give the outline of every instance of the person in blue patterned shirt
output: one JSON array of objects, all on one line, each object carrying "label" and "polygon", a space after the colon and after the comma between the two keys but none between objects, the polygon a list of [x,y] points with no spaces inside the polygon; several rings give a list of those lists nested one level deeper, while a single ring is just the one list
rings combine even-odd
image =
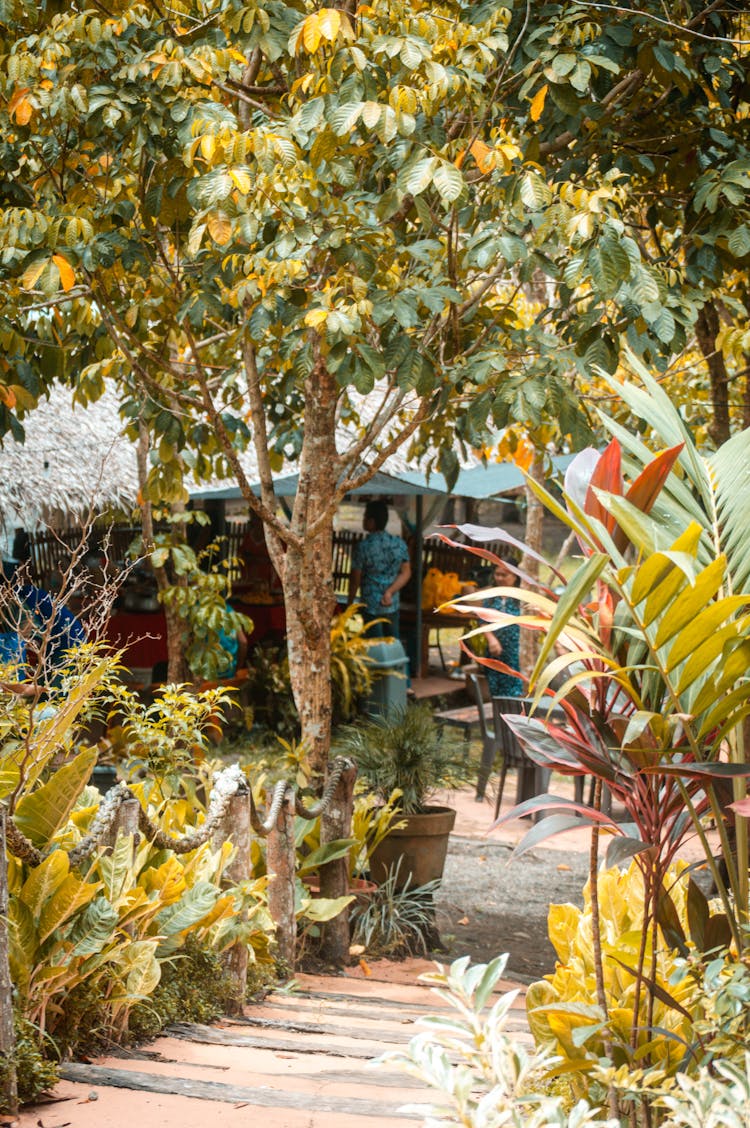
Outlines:
[{"label": "person in blue patterned shirt", "polygon": [[[514,670],[518,670],[520,663],[520,627],[515,623],[487,633],[487,657],[498,659]],[[525,694],[522,679],[500,671],[486,668],[487,679],[491,696],[512,697],[521,697]],[[501,587],[516,587],[519,583],[519,578],[508,566],[507,562],[517,564],[518,560],[513,552],[501,549],[498,553],[499,559],[493,570],[494,585]],[[520,615],[521,608],[518,600],[507,596],[495,596],[484,601],[484,606],[516,616]]]},{"label": "person in blue patterned shirt", "polygon": [[366,619],[384,619],[384,622],[370,624],[367,633],[372,636],[399,638],[399,592],[412,576],[407,546],[401,538],[387,532],[388,508],[384,501],[377,499],[367,503],[363,523],[367,535],[354,547],[349,588],[349,601],[353,603],[360,589]]}]

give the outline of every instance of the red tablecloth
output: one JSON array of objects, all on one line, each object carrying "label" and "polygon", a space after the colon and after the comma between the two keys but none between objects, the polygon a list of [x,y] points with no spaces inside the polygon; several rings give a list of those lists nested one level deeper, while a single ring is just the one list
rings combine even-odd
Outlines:
[{"label": "red tablecloth", "polygon": [[106,629],[106,637],[113,646],[125,648],[124,664],[131,668],[136,667],[149,668],[158,662],[167,660],[166,620],[163,611],[149,613],[117,612],[110,617]]}]

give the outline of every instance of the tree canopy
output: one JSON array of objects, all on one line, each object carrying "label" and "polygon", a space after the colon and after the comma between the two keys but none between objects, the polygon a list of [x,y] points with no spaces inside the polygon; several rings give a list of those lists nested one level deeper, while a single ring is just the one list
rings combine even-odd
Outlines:
[{"label": "tree canopy", "polygon": [[[708,359],[714,361],[720,319],[734,318],[733,357],[747,352],[746,268],[750,251],[747,48],[744,4],[679,2],[668,19],[654,0],[638,8],[600,3],[389,2],[321,7],[307,0],[177,0],[169,6],[96,0],[87,5],[0,0],[0,137],[0,431],[15,431],[50,379],[74,382],[82,398],[98,396],[107,377],[118,381],[133,430],[152,434],[150,493],[156,500],[181,498],[185,471],[234,473],[266,525],[272,558],[285,583],[292,648],[319,653],[330,606],[329,558],[332,515],[343,494],[407,442],[430,452],[450,478],[457,468],[456,443],[478,444],[490,426],[552,418],[567,437],[585,426],[573,377],[617,368],[622,335],[649,364],[663,368],[702,325]],[[271,474],[284,456],[299,462],[300,486],[290,520],[278,515]],[[252,495],[236,452],[252,441],[262,490]],[[730,373],[724,368],[712,396],[727,400]]]}]

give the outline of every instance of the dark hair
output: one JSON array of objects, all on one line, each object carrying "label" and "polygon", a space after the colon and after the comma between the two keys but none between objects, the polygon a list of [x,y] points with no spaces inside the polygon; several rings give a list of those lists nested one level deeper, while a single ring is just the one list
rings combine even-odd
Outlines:
[{"label": "dark hair", "polygon": [[511,544],[503,543],[492,550],[497,558],[505,563],[511,564],[517,567],[520,563],[521,557],[520,551]]},{"label": "dark hair", "polygon": [[371,519],[374,523],[377,531],[381,531],[385,529],[388,521],[388,506],[382,499],[374,499],[367,502],[365,509],[365,519]]}]

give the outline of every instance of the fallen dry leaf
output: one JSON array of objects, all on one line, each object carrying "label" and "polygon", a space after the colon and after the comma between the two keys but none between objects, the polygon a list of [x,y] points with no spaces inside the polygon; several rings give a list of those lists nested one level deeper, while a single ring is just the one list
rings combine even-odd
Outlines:
[{"label": "fallen dry leaf", "polygon": [[362,956],[366,950],[365,945],[355,944],[349,946],[349,954],[352,956]]},{"label": "fallen dry leaf", "polygon": [[567,864],[561,863],[562,864],[558,864],[557,869],[559,871],[570,871],[571,867]]},{"label": "fallen dry leaf", "polygon": [[467,925],[470,923],[469,918],[466,916],[462,918],[457,922],[460,925]]}]

